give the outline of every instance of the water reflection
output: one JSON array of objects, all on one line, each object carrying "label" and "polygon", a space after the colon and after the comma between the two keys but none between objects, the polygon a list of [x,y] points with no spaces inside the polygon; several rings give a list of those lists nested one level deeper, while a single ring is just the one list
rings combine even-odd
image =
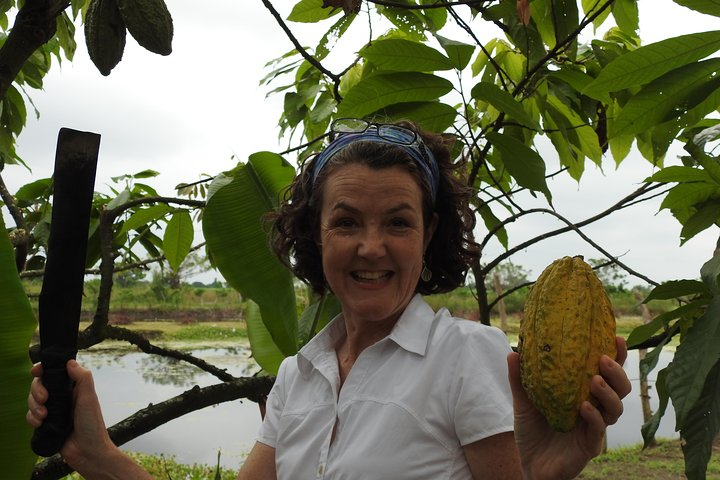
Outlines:
[{"label": "water reflection", "polygon": [[[172,421],[125,445],[124,448],[149,453],[175,455],[180,462],[216,464],[218,451],[221,451],[221,463],[228,468],[238,467],[253,444],[261,422],[258,408],[255,403],[246,400],[230,402],[194,412]],[[217,378],[187,363],[142,353],[81,352],[80,361],[93,370],[106,421],[112,425],[151,403],[158,403],[181,393],[196,384],[202,387],[219,383]],[[638,383],[638,354],[635,350],[629,354],[625,367],[634,389],[624,401],[625,411],[619,423],[608,429],[608,447],[613,448],[642,442],[640,428],[643,422]],[[222,348],[194,350],[193,354],[237,376],[251,376],[259,370],[250,357],[249,349],[242,345],[232,349]],[[677,437],[671,404],[658,429],[657,437]],[[654,386],[655,374],[672,360],[672,353],[664,352],[650,377],[652,409],[657,409],[658,401]]]}]

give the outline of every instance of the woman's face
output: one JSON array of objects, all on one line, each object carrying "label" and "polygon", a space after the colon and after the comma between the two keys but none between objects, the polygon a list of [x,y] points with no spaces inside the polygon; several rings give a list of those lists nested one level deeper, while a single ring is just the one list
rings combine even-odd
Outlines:
[{"label": "woman's face", "polygon": [[434,217],[431,225],[424,225],[421,189],[412,175],[398,166],[376,170],[360,164],[348,164],[330,172],[324,184],[319,240],[325,277],[332,291],[340,300],[346,320],[365,322],[396,321],[413,296],[422,268],[424,253],[437,223]]}]

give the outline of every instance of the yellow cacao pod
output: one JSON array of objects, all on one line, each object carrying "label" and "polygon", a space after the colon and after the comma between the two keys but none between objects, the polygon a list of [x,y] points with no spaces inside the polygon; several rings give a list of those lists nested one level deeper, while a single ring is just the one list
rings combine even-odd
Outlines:
[{"label": "yellow cacao pod", "polygon": [[530,399],[555,430],[565,432],[572,430],[578,422],[580,407],[585,400],[591,400],[589,390],[592,377],[598,373],[598,362],[603,353],[614,359],[616,355],[615,331],[616,323],[611,304],[601,282],[592,269],[580,256],[571,257],[567,256],[555,261],[543,271],[528,294],[521,323],[518,348],[522,383]]},{"label": "yellow cacao pod", "polygon": [[173,22],[164,0],[117,0],[119,9],[128,31],[139,45],[152,52],[162,55],[168,55],[172,52]]},{"label": "yellow cacao pod", "polygon": [[101,73],[106,76],[121,60],[126,42],[126,28],[115,0],[91,0],[86,13],[84,27],[86,43],[90,58]]}]

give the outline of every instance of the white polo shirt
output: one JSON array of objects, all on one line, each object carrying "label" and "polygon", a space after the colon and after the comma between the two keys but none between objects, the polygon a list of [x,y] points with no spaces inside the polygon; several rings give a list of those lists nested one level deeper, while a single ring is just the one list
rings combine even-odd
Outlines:
[{"label": "white polo shirt", "polygon": [[281,480],[330,479],[334,480],[473,479],[461,448],[466,444],[513,429],[512,399],[507,377],[506,357],[510,349],[507,339],[499,329],[452,317],[445,308],[435,314],[420,295],[416,294],[388,336],[362,351],[341,388],[335,346],[346,330],[341,314],[294,356],[284,359],[267,403],[267,413],[257,441],[275,448],[277,476]]}]

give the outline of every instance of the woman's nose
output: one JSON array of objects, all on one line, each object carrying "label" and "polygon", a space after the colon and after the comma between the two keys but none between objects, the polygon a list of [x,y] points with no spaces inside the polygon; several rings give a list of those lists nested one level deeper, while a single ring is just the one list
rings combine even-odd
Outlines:
[{"label": "woman's nose", "polygon": [[384,256],[386,253],[386,248],[385,237],[381,229],[375,228],[366,229],[361,238],[358,247],[358,255],[362,257],[373,258],[378,258]]}]

